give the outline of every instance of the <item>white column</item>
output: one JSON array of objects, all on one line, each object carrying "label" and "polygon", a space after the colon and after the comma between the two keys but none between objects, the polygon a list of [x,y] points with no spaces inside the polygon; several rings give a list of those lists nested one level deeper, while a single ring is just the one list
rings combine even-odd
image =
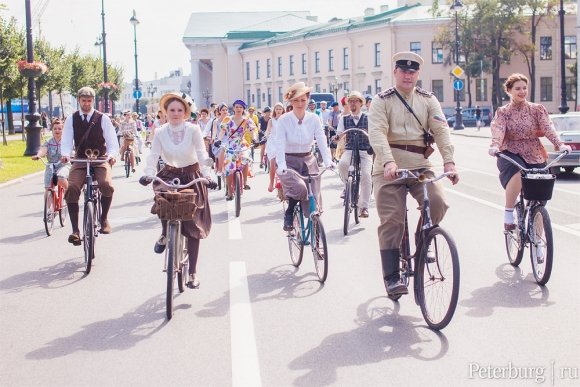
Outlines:
[{"label": "white column", "polygon": [[198,108],[200,108],[205,105],[203,105],[202,97],[200,87],[200,63],[198,59],[192,59],[191,62],[191,96],[194,100]]}]

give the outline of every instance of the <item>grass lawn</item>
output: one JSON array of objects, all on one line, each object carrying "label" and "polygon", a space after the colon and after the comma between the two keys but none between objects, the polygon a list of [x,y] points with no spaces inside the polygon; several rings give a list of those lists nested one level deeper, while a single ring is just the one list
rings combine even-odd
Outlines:
[{"label": "grass lawn", "polygon": [[23,156],[26,146],[26,142],[21,140],[8,141],[8,145],[4,146],[0,140],[0,183],[2,183],[36,172],[44,170],[45,166],[41,161],[33,161],[30,156]]}]

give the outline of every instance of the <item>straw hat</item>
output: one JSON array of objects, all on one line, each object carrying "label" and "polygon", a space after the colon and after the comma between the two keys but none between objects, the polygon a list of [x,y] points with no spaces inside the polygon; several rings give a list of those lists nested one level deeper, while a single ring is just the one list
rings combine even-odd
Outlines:
[{"label": "straw hat", "polygon": [[348,101],[350,101],[352,99],[357,99],[361,101],[361,103],[364,103],[365,101],[362,95],[359,91],[351,91],[349,95],[348,96]]},{"label": "straw hat", "polygon": [[289,88],[288,88],[284,96],[285,100],[290,101],[299,97],[307,94],[311,92],[312,88],[306,86],[304,82],[298,82],[294,84]]},{"label": "straw hat", "polygon": [[196,106],[192,98],[188,95],[184,93],[175,92],[171,92],[162,96],[159,102],[159,106],[164,113],[166,113],[166,104],[169,100],[174,99],[181,101],[184,105],[186,109],[185,114],[185,118],[188,119],[191,115],[192,111],[197,110]]}]

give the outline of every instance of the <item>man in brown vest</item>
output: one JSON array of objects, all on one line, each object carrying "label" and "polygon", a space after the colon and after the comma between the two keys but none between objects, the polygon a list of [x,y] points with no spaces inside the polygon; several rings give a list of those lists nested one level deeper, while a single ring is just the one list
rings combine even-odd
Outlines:
[{"label": "man in brown vest", "polygon": [[[108,116],[101,113],[93,108],[95,92],[91,87],[83,87],[78,92],[80,110],[67,118],[64,127],[61,147],[62,161],[69,162],[72,156],[78,159],[85,159],[85,150],[98,151],[99,156],[107,158],[108,163],[94,164],[94,175],[102,195],[101,200],[102,211],[100,233],[107,234],[111,232],[111,227],[108,220],[108,213],[111,205],[114,189],[112,185],[112,167],[115,163],[119,148],[114,126]],[[86,165],[82,163],[73,163],[69,176],[69,186],[65,194],[65,199],[67,203],[73,233],[69,236],[68,241],[76,246],[82,244],[78,225],[79,199],[86,175]]]}]

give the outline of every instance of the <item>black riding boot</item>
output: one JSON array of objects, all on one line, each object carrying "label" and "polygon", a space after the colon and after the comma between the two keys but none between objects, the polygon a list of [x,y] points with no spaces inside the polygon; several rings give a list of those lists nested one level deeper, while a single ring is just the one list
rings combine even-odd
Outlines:
[{"label": "black riding boot", "polygon": [[108,221],[108,213],[111,206],[112,201],[112,197],[109,197],[101,196],[101,228],[100,232],[104,234],[109,234],[111,231],[111,227]]},{"label": "black riding boot", "polygon": [[298,200],[292,198],[288,198],[288,207],[286,210],[284,217],[284,228],[283,226],[284,231],[291,231],[293,228],[292,223],[293,225],[293,219],[294,209],[296,205],[297,203],[298,205]]},{"label": "black riding boot", "polygon": [[380,251],[382,264],[383,276],[387,292],[389,296],[395,296],[404,294],[408,294],[408,290],[404,283],[401,281],[400,272],[400,249],[388,249]]},{"label": "black riding boot", "polygon": [[70,221],[72,228],[72,234],[68,237],[68,242],[74,244],[72,245],[78,246],[81,244],[81,240],[80,235],[78,224],[79,206],[78,202],[74,203],[67,203]]}]

